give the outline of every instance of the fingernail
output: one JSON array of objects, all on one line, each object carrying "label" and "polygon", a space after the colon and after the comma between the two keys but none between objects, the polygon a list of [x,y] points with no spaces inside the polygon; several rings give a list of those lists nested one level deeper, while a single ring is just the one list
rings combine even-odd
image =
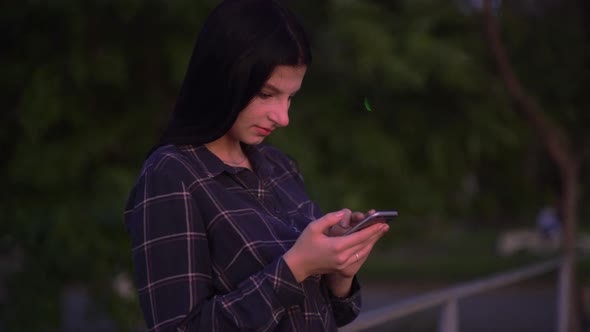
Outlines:
[{"label": "fingernail", "polygon": [[337,217],[340,217],[344,215],[344,211],[342,210],[335,213],[336,218]]},{"label": "fingernail", "polygon": [[389,230],[389,226],[387,225],[383,225],[382,227],[382,231],[385,232],[387,232]]}]

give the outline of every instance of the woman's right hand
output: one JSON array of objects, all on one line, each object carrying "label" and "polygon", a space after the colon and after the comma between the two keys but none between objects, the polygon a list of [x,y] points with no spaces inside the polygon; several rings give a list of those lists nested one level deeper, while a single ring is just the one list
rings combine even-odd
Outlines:
[{"label": "woman's right hand", "polygon": [[356,254],[368,246],[372,246],[384,233],[388,229],[387,225],[379,223],[371,226],[349,235],[332,237],[326,236],[326,230],[352,215],[349,209],[344,209],[339,211],[326,214],[325,216],[310,223],[301,234],[291,249],[286,252],[283,257],[297,281],[301,282],[308,277],[315,274],[339,273],[352,264],[358,263]]}]

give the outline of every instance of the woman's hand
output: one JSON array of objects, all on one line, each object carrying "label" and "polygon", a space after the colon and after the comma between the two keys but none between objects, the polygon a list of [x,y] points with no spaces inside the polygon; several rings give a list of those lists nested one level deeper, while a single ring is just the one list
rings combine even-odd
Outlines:
[{"label": "woman's hand", "polygon": [[329,228],[326,233],[327,236],[341,236],[347,232],[351,227],[353,227],[368,216],[376,212],[374,209],[370,210],[367,214],[360,212],[355,212],[351,214],[349,209],[344,209],[345,214],[341,221],[334,225]]},{"label": "woman's hand", "polygon": [[[360,252],[355,253],[355,256],[358,260],[357,264],[352,264],[337,272],[326,274],[325,278],[328,286],[334,295],[340,297],[344,297],[348,296],[351,288],[353,278],[360,269],[368,257],[374,245],[381,236],[373,239],[374,241],[369,242]],[[353,227],[368,216],[376,212],[376,211],[372,209],[366,215],[360,212],[352,213],[349,223],[345,220],[344,220],[332,227],[329,233],[330,236],[340,236],[346,232],[347,232],[350,227]],[[386,224],[382,225],[383,234],[390,228]]]},{"label": "woman's hand", "polygon": [[[349,235],[328,237],[326,233],[330,227],[340,223],[346,228],[350,226],[351,217],[358,221],[364,217],[363,213],[352,215],[348,208],[340,211],[327,214],[323,217],[311,223],[307,226],[291,249],[286,252],[283,257],[298,282],[302,282],[306,278],[315,274],[330,274],[342,284],[343,279],[351,279],[365,261],[375,242],[388,230],[389,226],[385,224],[376,224]],[[346,230],[335,230],[342,233]]]}]

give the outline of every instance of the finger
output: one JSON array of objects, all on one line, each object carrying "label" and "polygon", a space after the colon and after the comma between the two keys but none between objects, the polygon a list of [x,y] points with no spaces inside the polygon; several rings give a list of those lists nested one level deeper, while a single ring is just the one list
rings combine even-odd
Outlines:
[{"label": "finger", "polygon": [[337,224],[351,211],[347,209],[343,209],[338,211],[332,212],[325,215],[321,218],[314,221],[309,225],[319,232],[326,233],[328,228]]},{"label": "finger", "polygon": [[339,268],[341,269],[345,269],[352,265],[359,265],[358,267],[362,266],[367,259],[374,245],[375,244],[371,244],[360,248],[358,250],[348,253],[349,257],[345,263]]},{"label": "finger", "polygon": [[382,227],[386,229],[379,233],[375,234],[371,237],[365,242],[353,247],[349,248],[345,253],[348,258],[345,263],[340,266],[341,271],[342,270],[347,268],[354,264],[360,265],[355,267],[360,269],[368,257],[372,250],[375,244],[387,231],[389,227]]},{"label": "finger", "polygon": [[342,221],[337,224],[333,226],[333,229],[337,228],[339,229],[338,234],[340,235],[344,232],[348,231],[351,228],[350,225],[348,225],[344,226]]},{"label": "finger", "polygon": [[352,213],[350,209],[345,208],[344,211],[345,212],[339,224],[340,227],[345,228],[349,228],[351,223]]},{"label": "finger", "polygon": [[363,250],[368,247],[372,248],[377,241],[385,234],[384,232],[380,232],[380,233],[375,234],[369,238],[365,241],[354,246],[346,249],[344,254],[347,255],[351,255],[357,252],[359,252]]},{"label": "finger", "polygon": [[[364,247],[359,251],[357,252],[359,261],[356,263],[364,264],[364,263],[368,258],[374,247],[374,243],[371,244]],[[355,253],[355,261],[357,255]]]},{"label": "finger", "polygon": [[358,250],[369,243],[377,241],[387,230],[387,228],[383,229],[382,227],[383,225],[376,224],[371,226],[366,229],[362,230],[363,233],[356,235],[362,231],[346,236],[342,237],[332,238],[334,242],[333,247],[336,252],[340,253],[353,251]]},{"label": "finger", "polygon": [[347,251],[347,254],[352,255],[356,253],[359,253],[360,257],[362,253],[365,257],[369,254],[374,246],[377,242],[385,233],[386,232],[382,232],[382,233],[377,234],[368,239],[367,241],[349,249],[349,251]]},{"label": "finger", "polygon": [[353,225],[356,224],[365,218],[365,214],[361,212],[354,212],[351,217],[351,222]]},{"label": "finger", "polygon": [[379,235],[385,232],[389,229],[388,225],[384,223],[377,223],[353,233],[346,236],[342,237],[344,242],[344,248],[349,248],[362,243],[366,241],[372,237],[372,236]]}]

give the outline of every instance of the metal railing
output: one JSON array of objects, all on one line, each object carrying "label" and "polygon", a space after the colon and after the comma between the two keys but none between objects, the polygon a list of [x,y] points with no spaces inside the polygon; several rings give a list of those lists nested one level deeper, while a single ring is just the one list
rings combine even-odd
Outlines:
[{"label": "metal railing", "polygon": [[559,269],[559,274],[557,283],[558,295],[558,306],[556,331],[565,332],[567,327],[567,315],[569,308],[569,274],[568,264],[573,264],[570,258],[558,258],[509,272],[496,274],[490,277],[470,282],[457,286],[417,296],[373,310],[361,313],[355,321],[339,330],[340,332],[361,331],[427,309],[442,305],[439,323],[439,332],[459,332],[459,311],[458,300],[494,289],[509,285]]}]

